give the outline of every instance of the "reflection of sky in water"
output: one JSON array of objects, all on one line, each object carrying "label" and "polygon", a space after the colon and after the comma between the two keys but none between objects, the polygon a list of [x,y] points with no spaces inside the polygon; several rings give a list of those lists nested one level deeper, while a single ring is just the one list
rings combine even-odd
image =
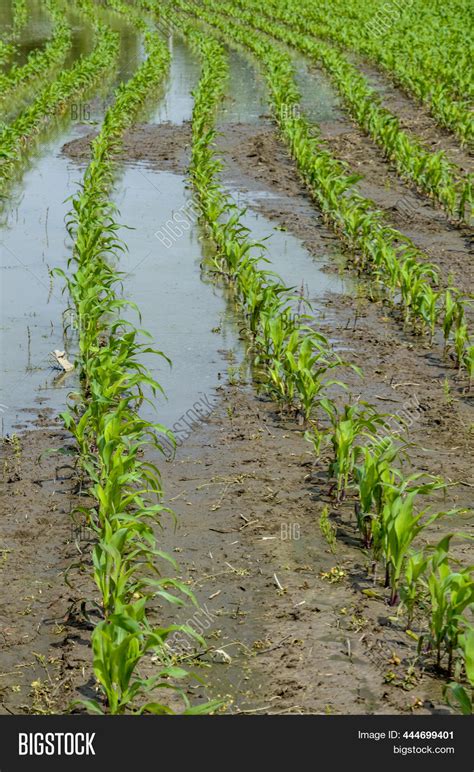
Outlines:
[{"label": "reflection of sky in water", "polygon": [[340,99],[335,89],[331,84],[329,78],[320,70],[310,66],[305,58],[294,54],[293,59],[295,69],[296,81],[301,97],[301,107],[308,118],[315,122],[327,122],[336,121],[343,116]]},{"label": "reflection of sky in water", "polygon": [[21,192],[14,192],[12,205],[7,214],[7,226],[0,231],[1,301],[0,351],[2,371],[0,401],[10,409],[3,414],[5,432],[14,423],[21,409],[32,408],[35,394],[48,397],[48,404],[56,410],[63,408],[67,390],[74,379],[70,377],[61,385],[64,390],[55,392],[53,385],[54,375],[48,367],[48,355],[51,350],[63,348],[62,315],[67,305],[67,296],[61,293],[62,280],[55,277],[52,290],[48,268],[59,267],[66,269],[67,254],[64,218],[71,205],[64,201],[76,188],[74,183],[80,180],[81,174],[67,159],[58,155],[64,136],[43,148],[33,168],[24,175]]},{"label": "reflection of sky in water", "polygon": [[[187,410],[204,395],[213,395],[213,389],[219,385],[220,373],[225,373],[227,366],[218,350],[234,348],[238,343],[237,328],[229,316],[222,288],[202,280],[200,266],[203,257],[201,234],[186,206],[191,192],[185,187],[185,178],[175,173],[154,171],[143,166],[127,166],[115,197],[120,210],[120,220],[134,230],[124,230],[120,235],[127,241],[128,251],[120,260],[120,268],[127,273],[124,282],[124,296],[138,304],[142,317],[141,326],[152,334],[153,345],[162,350],[172,361],[171,369],[163,360],[153,356],[146,356],[146,362],[165,391],[167,399],[158,396],[156,414],[145,405],[142,412],[149,417],[171,426]],[[172,222],[173,214],[181,212],[181,227]],[[131,311],[127,316],[135,322],[136,314]],[[220,335],[215,332],[218,327],[222,330]]]},{"label": "reflection of sky in water", "polygon": [[192,119],[193,99],[191,93],[198,84],[200,73],[200,64],[196,57],[185,44],[182,38],[175,35],[169,39],[169,48],[172,58],[166,85],[166,92],[149,119],[149,123],[169,122],[179,124]]},{"label": "reflection of sky in water", "polygon": [[259,123],[269,110],[267,102],[266,88],[263,78],[257,69],[253,66],[252,61],[243,54],[231,48],[228,52],[229,58],[229,75],[226,87],[226,97],[222,105],[219,115],[219,123],[235,123],[239,122],[250,123]]}]

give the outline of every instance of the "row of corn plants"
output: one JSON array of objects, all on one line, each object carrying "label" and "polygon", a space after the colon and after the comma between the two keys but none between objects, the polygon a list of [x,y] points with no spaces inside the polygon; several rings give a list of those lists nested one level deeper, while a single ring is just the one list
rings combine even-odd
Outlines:
[{"label": "row of corn plants", "polygon": [[[371,136],[382,149],[387,158],[393,161],[401,177],[414,184],[420,192],[426,193],[441,205],[452,218],[470,221],[474,205],[474,180],[472,175],[463,176],[461,169],[447,159],[443,150],[433,153],[415,137],[402,129],[398,118],[382,105],[380,97],[357,68],[337,49],[321,41],[316,41],[307,35],[307,24],[294,14],[274,7],[261,9],[261,4],[250,0],[235,0],[231,3],[220,3],[221,10],[297,49],[324,67],[343,98],[353,119]],[[275,17],[284,23],[276,23]]]},{"label": "row of corn plants", "polygon": [[323,141],[316,126],[310,124],[300,110],[300,95],[296,86],[291,58],[254,32],[233,22],[229,17],[220,15],[221,4],[211,0],[203,0],[198,6],[180,1],[178,5],[193,15],[197,14],[210,25],[251,51],[263,65],[272,100],[275,119],[308,188],[324,217],[346,246],[349,256],[357,270],[369,273],[376,286],[383,291],[388,302],[402,306],[405,324],[410,324],[414,331],[427,336],[431,345],[438,327],[442,330],[446,351],[450,350],[458,368],[466,372],[471,387],[474,376],[474,348],[466,320],[466,310],[471,300],[455,288],[442,289],[439,271],[413,243],[410,239],[385,222],[383,213],[375,208],[372,202],[353,190],[353,185],[359,178],[351,173],[344,164],[334,158]]},{"label": "row of corn plants", "polygon": [[84,96],[112,69],[118,53],[118,37],[109,27],[94,18],[94,9],[83,2],[80,6],[92,21],[93,25],[95,43],[92,53],[79,59],[71,68],[60,73],[54,81],[44,86],[31,104],[10,124],[0,128],[0,191],[4,191],[17,168],[21,166],[34,143],[43,132],[49,128],[55,119],[62,116],[74,101]]},{"label": "row of corn plants", "polygon": [[0,42],[0,66],[4,65],[13,55],[16,49],[15,42],[19,34],[27,22],[28,14],[26,4],[26,0],[13,0],[12,6],[13,14],[13,18],[11,27],[9,31]]},{"label": "row of corn plants", "polygon": [[[167,70],[170,58],[164,41],[150,29],[139,13],[117,0],[110,0],[109,6],[128,17],[143,35],[147,57],[131,79],[117,89],[114,103],[106,113],[100,133],[92,144],[92,156],[79,192],[74,196],[67,226],[74,243],[69,265],[73,272],[56,271],[65,279],[77,320],[81,393],[74,395],[62,420],[78,445],[80,469],[95,504],[81,511],[95,537],[92,559],[93,576],[101,599],[96,607],[100,618],[92,633],[93,669],[104,700],[85,700],[80,703],[93,713],[172,713],[171,707],[149,698],[153,691],[172,688],[180,693],[185,705],[185,713],[207,712],[215,707],[212,703],[194,708],[174,682],[188,675],[185,670],[172,662],[165,643],[169,635],[178,630],[202,640],[190,627],[173,625],[161,628],[150,621],[150,605],[154,600],[180,605],[192,595],[186,585],[160,574],[158,560],[174,565],[172,558],[158,548],[155,529],[164,511],[160,471],[147,454],[149,450],[160,453],[164,426],[140,418],[140,408],[148,392],[154,397],[162,388],[141,361],[145,353],[165,357],[150,345],[147,334],[122,317],[123,312],[137,307],[121,295],[122,275],[116,266],[125,246],[118,236],[115,206],[110,199],[115,169],[114,158],[126,129],[131,126],[148,96],[157,89]],[[145,679],[139,669],[152,654],[159,659],[158,673]]]},{"label": "row of corn plants", "polygon": [[[406,610],[408,627],[418,610],[429,620],[428,629],[419,634],[419,651],[436,652],[436,665],[441,668],[444,656],[448,659],[447,672],[459,678],[448,687],[453,698],[467,694],[465,680],[471,677],[466,641],[472,640],[469,615],[474,608],[474,581],[471,568],[452,570],[448,548],[452,535],[446,537],[437,545],[420,551],[413,548],[414,543],[428,526],[443,517],[459,514],[457,509],[433,512],[424,501],[427,495],[447,487],[442,480],[420,473],[406,475],[398,465],[404,447],[391,438],[381,441],[377,433],[388,426],[387,416],[380,415],[371,405],[358,401],[348,405],[330,396],[336,386],[344,389],[344,382],[331,376],[331,371],[349,366],[333,352],[327,340],[314,327],[315,322],[310,313],[295,313],[296,296],[267,266],[266,247],[253,241],[232,198],[222,190],[219,179],[222,165],[215,153],[215,113],[222,99],[227,66],[222,46],[179,17],[172,17],[203,61],[203,71],[195,97],[192,125],[193,137],[190,175],[202,215],[216,248],[210,268],[228,283],[246,320],[251,352],[265,388],[272,397],[303,418],[308,428],[306,434],[319,457],[325,444],[332,448],[329,476],[333,479],[335,506],[352,495],[363,546],[372,552],[374,566],[382,559],[385,565],[385,582],[390,588],[390,603]],[[187,4],[179,2],[181,9],[187,10]]]},{"label": "row of corn plants", "polygon": [[28,20],[28,12],[26,2],[26,0],[13,0],[12,4],[13,14],[12,35],[16,38],[21,31],[26,25]]},{"label": "row of corn plants", "polygon": [[14,50],[13,45],[4,41],[0,41],[0,66],[2,66],[8,61],[9,57],[13,54]]},{"label": "row of corn plants", "polygon": [[[379,415],[371,405],[360,402],[340,408],[331,399],[323,399],[320,406],[329,418],[330,428],[323,430],[313,425],[307,434],[318,455],[326,442],[332,450],[329,472],[334,481],[335,506],[344,498],[353,503],[357,527],[363,547],[370,553],[375,582],[377,565],[382,561],[385,568],[385,586],[390,588],[389,605],[398,607],[397,614],[399,618],[405,617],[405,626],[411,637],[417,638],[419,655],[433,659],[437,670],[456,680],[447,685],[448,699],[455,699],[463,712],[472,712],[472,703],[468,703],[470,685],[474,687],[472,660],[474,597],[474,575],[472,566],[463,566],[449,552],[450,541],[472,538],[462,532],[447,533],[437,544],[419,545],[427,528],[442,518],[465,514],[467,510],[454,509],[434,511],[425,498],[437,491],[446,492],[447,486],[443,479],[418,472],[405,474],[402,462],[406,447],[387,432],[390,417]],[[414,622],[419,630],[413,633]]]},{"label": "row of corn plants", "polygon": [[[465,24],[470,14],[468,0],[452,0],[448,15],[441,0],[414,0],[402,9],[393,7],[393,15],[377,28],[380,17],[385,10],[379,0],[335,0],[331,2],[324,0],[316,5],[303,0],[300,6],[302,16],[311,20],[310,26],[317,31],[321,30],[325,37],[340,41],[346,48],[357,48],[367,54],[371,45],[373,50],[384,47],[386,51],[396,48],[410,66],[414,64],[419,68],[420,77],[433,75],[432,80],[442,82],[447,91],[456,97],[474,96],[474,88],[466,68],[469,58],[469,34]],[[273,9],[291,10],[294,0],[269,0],[268,5]],[[450,58],[458,54],[458,67]],[[384,31],[377,41],[377,34]]]},{"label": "row of corn plants", "polygon": [[360,0],[324,0],[316,5],[308,0],[268,0],[270,11],[282,9],[293,18],[299,17],[306,28],[319,38],[328,38],[344,47],[376,61],[401,87],[426,105],[437,122],[457,135],[463,144],[471,147],[474,140],[474,128],[472,120],[472,99],[474,95],[470,67],[472,56],[469,37],[470,9],[468,0],[452,0],[448,16],[441,0],[416,0],[396,15],[385,12],[378,0],[367,2]]},{"label": "row of corn plants", "polygon": [[22,65],[13,64],[8,72],[0,73],[0,104],[4,104],[9,96],[18,99],[19,90],[33,83],[38,83],[44,79],[48,79],[54,71],[64,60],[71,45],[71,31],[61,7],[55,0],[46,0],[45,4],[53,20],[53,34],[50,41],[43,48],[35,49],[29,53],[26,63]]}]

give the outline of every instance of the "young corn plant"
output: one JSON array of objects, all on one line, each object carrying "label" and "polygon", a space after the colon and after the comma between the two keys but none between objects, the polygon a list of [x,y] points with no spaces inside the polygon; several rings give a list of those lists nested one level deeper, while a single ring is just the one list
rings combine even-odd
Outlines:
[{"label": "young corn plant", "polygon": [[402,446],[397,445],[391,437],[383,437],[365,446],[356,448],[353,474],[359,497],[355,504],[355,510],[358,528],[365,548],[372,549],[375,562],[380,555],[380,515],[386,500],[386,493],[389,485],[394,485],[396,480],[401,477],[401,472],[393,466],[398,459],[402,451]]},{"label": "young corn plant", "polygon": [[373,440],[378,428],[385,426],[385,417],[381,415],[369,404],[361,401],[343,406],[341,413],[337,410],[335,403],[322,398],[320,405],[330,419],[331,427],[330,441],[333,449],[333,460],[330,466],[330,475],[336,479],[336,501],[340,502],[346,495],[353,474],[358,453],[358,445],[365,440]]},{"label": "young corn plant", "polygon": [[322,534],[328,544],[330,550],[333,555],[336,551],[337,539],[336,541],[337,530],[336,526],[331,521],[329,517],[329,509],[327,505],[322,508],[319,520],[319,527]]},{"label": "young corn plant", "polygon": [[[443,656],[447,655],[447,667],[448,675],[452,674],[453,662],[460,639],[468,627],[468,622],[465,616],[466,612],[474,610],[474,578],[471,566],[453,571],[450,565],[449,556],[449,545],[454,534],[449,534],[441,540],[435,549],[428,566],[426,582],[430,600],[429,615],[429,630],[427,641],[428,650],[434,648],[436,655],[436,665],[440,670]],[[424,643],[424,636],[420,643]]]},{"label": "young corn plant", "polygon": [[469,386],[468,387],[471,392],[474,380],[474,345],[469,345],[466,349],[463,356],[463,366],[467,373],[468,377]]},{"label": "young corn plant", "polygon": [[[458,637],[458,649],[460,653],[460,661],[461,665],[457,680],[448,684],[445,690],[448,702],[451,706],[453,700],[463,715],[472,715],[474,711],[474,628],[469,625]],[[461,682],[462,671],[464,669],[465,679],[468,685]]]},{"label": "young corn plant", "polygon": [[417,551],[411,551],[406,557],[403,579],[400,585],[400,598],[403,608],[406,613],[406,628],[409,629],[412,627],[416,609],[420,602],[423,595],[423,579],[427,570],[428,562],[428,558],[426,554],[422,549]]},{"label": "young corn plant", "polygon": [[388,492],[388,499],[384,505],[380,517],[380,537],[383,553],[386,563],[386,584],[391,587],[390,605],[396,605],[399,599],[399,587],[405,564],[414,541],[422,531],[442,517],[458,514],[460,509],[430,513],[428,507],[417,512],[416,507],[418,497],[434,490],[445,487],[443,483],[437,479],[418,485],[412,486],[411,482],[420,478],[422,474],[416,474],[405,480],[400,484],[387,486]]},{"label": "young corn plant", "polygon": [[[143,698],[159,689],[169,689],[172,682],[186,677],[188,673],[184,669],[170,665],[162,665],[157,674],[147,679],[141,678],[136,674],[140,661],[149,654],[155,653],[162,658],[167,638],[175,631],[184,632],[190,637],[202,644],[203,640],[191,627],[173,625],[166,628],[151,628],[147,622],[145,607],[146,599],[143,598],[125,606],[118,612],[110,616],[95,627],[92,638],[94,670],[106,696],[106,712],[117,716],[130,711],[130,706],[136,703],[137,697],[141,697],[143,702],[131,711],[136,714],[169,714],[173,712],[167,705],[153,701],[145,702]],[[75,703],[87,707],[91,713],[103,714],[104,710],[97,701],[88,699]],[[174,688],[182,697],[186,707],[185,713],[193,711],[183,690]],[[217,707],[217,700],[213,705]]]},{"label": "young corn plant", "polygon": [[450,287],[445,291],[444,298],[444,311],[442,327],[443,331],[445,346],[445,353],[448,347],[452,330],[457,328],[464,323],[464,307],[461,301],[460,294],[455,288]]}]

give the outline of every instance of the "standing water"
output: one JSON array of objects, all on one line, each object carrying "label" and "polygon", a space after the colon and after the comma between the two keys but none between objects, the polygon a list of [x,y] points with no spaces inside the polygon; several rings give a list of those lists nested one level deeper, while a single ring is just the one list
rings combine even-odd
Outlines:
[{"label": "standing water", "polygon": [[[36,415],[38,404],[44,404],[56,413],[64,409],[67,394],[76,384],[75,373],[63,375],[52,368],[51,351],[68,349],[63,334],[64,312],[68,304],[68,295],[62,293],[63,282],[57,278],[52,281],[49,270],[55,267],[66,269],[69,253],[64,219],[71,206],[67,199],[77,191],[83,171],[72,164],[61,152],[62,145],[83,134],[85,129],[80,120],[100,122],[105,108],[104,102],[97,101],[72,105],[70,114],[53,128],[48,140],[41,144],[28,169],[14,187],[1,214],[0,235],[1,318],[0,323],[0,365],[1,369],[0,416],[2,433],[10,433],[16,428],[25,428]],[[112,20],[115,28],[124,30],[117,82],[135,70],[141,56],[136,33],[131,39],[130,27],[117,14],[106,14],[104,20]],[[90,28],[82,26],[81,35],[76,35],[76,55],[89,48]],[[35,14],[29,25],[33,38],[37,33],[33,23],[36,18],[40,30],[47,22]],[[70,119],[79,119],[75,124]]]}]

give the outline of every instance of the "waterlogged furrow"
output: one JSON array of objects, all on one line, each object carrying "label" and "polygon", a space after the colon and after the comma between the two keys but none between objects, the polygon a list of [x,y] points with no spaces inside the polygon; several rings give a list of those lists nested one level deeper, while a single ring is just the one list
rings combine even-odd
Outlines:
[{"label": "waterlogged furrow", "polygon": [[[195,97],[192,125],[193,141],[190,175],[202,213],[217,249],[213,267],[230,285],[247,321],[252,352],[269,393],[289,408],[302,414],[309,428],[307,435],[318,455],[324,442],[328,442],[334,451],[328,474],[333,478],[336,502],[352,496],[363,546],[371,552],[375,564],[383,558],[386,574],[386,586],[390,587],[390,603],[395,606],[401,602],[409,627],[422,607],[423,618],[428,620],[419,643],[436,652],[437,668],[447,656],[448,675],[452,675],[456,661],[458,675],[474,685],[471,661],[474,633],[467,616],[474,607],[474,580],[471,568],[451,568],[449,546],[454,534],[447,535],[433,549],[414,549],[414,541],[425,529],[440,518],[455,514],[458,510],[430,512],[426,505],[425,495],[447,487],[441,479],[420,473],[405,475],[401,470],[401,447],[391,438],[377,436],[381,429],[387,429],[386,417],[378,415],[374,408],[361,402],[339,406],[326,390],[336,382],[325,378],[330,369],[344,365],[332,352],[326,340],[311,327],[314,322],[310,315],[295,314],[292,310],[292,296],[275,275],[260,267],[265,253],[263,245],[253,243],[241,221],[241,214],[220,186],[221,163],[214,153],[215,115],[223,94],[227,68],[222,46],[179,18],[172,16],[203,61],[203,72]],[[467,683],[452,682],[447,689],[463,708],[471,707]],[[319,524],[329,540],[336,538],[325,507]],[[321,431],[321,412],[329,421],[328,431]]]},{"label": "waterlogged furrow", "polygon": [[[154,396],[162,388],[140,361],[144,354],[165,355],[149,346],[146,333],[120,318],[121,310],[135,305],[121,296],[121,275],[115,266],[125,246],[118,238],[114,204],[110,201],[115,169],[114,157],[126,129],[131,126],[145,100],[161,81],[168,67],[169,55],[165,42],[150,30],[138,13],[117,0],[110,0],[109,6],[128,16],[144,37],[147,59],[128,82],[117,89],[115,101],[106,113],[102,128],[92,145],[92,158],[85,174],[82,189],[74,198],[68,228],[74,239],[74,249],[70,264],[75,270],[71,277],[64,274],[77,318],[82,391],[63,418],[66,426],[74,436],[80,455],[80,464],[95,505],[85,512],[87,523],[97,536],[93,554],[93,576],[100,594],[101,619],[92,633],[93,667],[105,701],[86,700],[81,703],[95,713],[169,713],[171,708],[156,702],[147,702],[148,693],[161,687],[177,689],[173,681],[188,675],[184,670],[171,664],[165,645],[168,634],[181,629],[202,643],[202,639],[188,627],[155,627],[148,619],[148,606],[156,598],[176,604],[184,603],[182,596],[191,597],[189,589],[175,580],[161,577],[156,564],[158,559],[174,562],[157,548],[154,526],[163,511],[160,473],[156,465],[143,456],[147,448],[162,452],[160,435],[169,434],[163,426],[141,419],[139,411],[147,387]],[[155,676],[145,680],[140,677],[140,663],[145,654],[156,653],[161,663]],[[186,713],[201,712],[212,709],[212,704],[193,709],[183,692]]]},{"label": "waterlogged furrow", "polygon": [[[377,286],[383,289],[392,304],[400,303],[404,312],[405,323],[410,323],[416,332],[428,334],[431,343],[439,326],[442,330],[446,347],[452,347],[458,368],[466,371],[471,386],[474,376],[474,349],[465,319],[466,306],[471,301],[455,288],[440,289],[440,276],[437,267],[426,260],[426,256],[406,237],[385,223],[383,213],[374,207],[373,203],[352,190],[358,176],[349,174],[346,165],[336,160],[328,150],[316,126],[309,123],[300,110],[300,95],[296,86],[291,58],[285,53],[276,49],[266,39],[219,14],[221,5],[211,0],[203,0],[198,8],[200,17],[223,34],[251,51],[263,65],[271,96],[275,118],[312,196],[326,220],[345,244],[356,269],[368,272]],[[178,0],[179,7],[194,15],[198,14],[196,5]]]},{"label": "waterlogged furrow", "polygon": [[[111,70],[118,53],[118,37],[106,26],[97,21],[94,16],[93,10],[89,8],[89,17],[93,23],[95,44],[92,53],[86,57],[82,57],[71,69],[62,72],[54,82],[43,87],[39,95],[30,106],[26,109],[8,126],[3,127],[0,132],[0,192],[4,192],[16,168],[21,166],[31,149],[33,143],[51,124],[54,119],[64,113],[73,100],[77,100],[90,89]],[[86,10],[86,3],[82,2],[81,7]]]},{"label": "waterlogged furrow", "polygon": [[474,198],[474,181],[471,176],[464,177],[461,169],[447,159],[443,150],[433,153],[412,135],[403,130],[397,117],[381,105],[379,96],[369,85],[366,78],[353,66],[341,52],[321,41],[315,41],[306,35],[307,27],[297,18],[275,11],[277,18],[283,20],[285,24],[274,23],[273,16],[260,13],[261,5],[253,0],[233,0],[232,2],[219,4],[221,12],[231,16],[233,21],[240,20],[297,49],[322,65],[326,69],[346,104],[352,117],[380,146],[388,159],[394,162],[400,175],[406,180],[414,183],[420,191],[426,193],[440,204],[450,216],[469,222],[473,214]]},{"label": "waterlogged furrow", "polygon": [[18,98],[20,89],[37,81],[47,79],[58,65],[63,62],[71,45],[71,31],[66,21],[62,10],[55,0],[46,0],[45,4],[50,13],[54,23],[53,35],[44,48],[31,51],[24,66],[13,64],[7,73],[0,73],[0,106],[10,97]]}]

